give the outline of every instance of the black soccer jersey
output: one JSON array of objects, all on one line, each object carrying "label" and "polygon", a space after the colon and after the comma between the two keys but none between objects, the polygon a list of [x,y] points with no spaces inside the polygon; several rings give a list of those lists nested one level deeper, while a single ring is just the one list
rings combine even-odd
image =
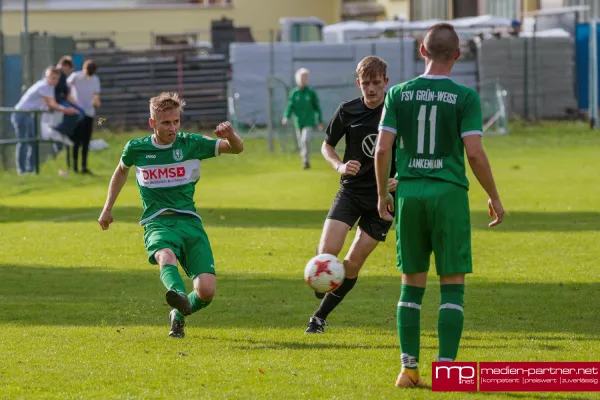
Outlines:
[{"label": "black soccer jersey", "polygon": [[[384,104],[374,109],[367,108],[361,97],[341,104],[332,117],[326,132],[325,142],[333,147],[345,136],[346,147],[343,159],[344,163],[353,160],[359,161],[361,165],[359,172],[354,176],[342,176],[340,180],[342,186],[349,189],[371,189],[376,190],[377,185],[375,173],[374,159],[379,125]],[[392,161],[390,178],[395,176],[395,167]],[[395,144],[393,150],[395,156]]]}]

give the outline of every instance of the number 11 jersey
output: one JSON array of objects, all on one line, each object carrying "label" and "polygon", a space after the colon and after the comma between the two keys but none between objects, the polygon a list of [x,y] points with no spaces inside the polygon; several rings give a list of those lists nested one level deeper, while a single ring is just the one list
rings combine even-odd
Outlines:
[{"label": "number 11 jersey", "polygon": [[466,175],[463,138],[469,135],[482,135],[482,117],[479,96],[475,90],[455,83],[447,76],[423,75],[409,81],[396,85],[389,90],[385,100],[380,129],[396,134],[396,177],[400,182],[420,178],[427,178],[449,182],[468,189],[469,183]]}]

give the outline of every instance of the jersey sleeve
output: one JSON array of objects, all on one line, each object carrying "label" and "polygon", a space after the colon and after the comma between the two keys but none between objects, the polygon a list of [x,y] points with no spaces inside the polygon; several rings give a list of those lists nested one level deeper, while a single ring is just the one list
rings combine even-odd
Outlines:
[{"label": "jersey sleeve", "polygon": [[131,142],[128,142],[125,146],[121,157],[121,161],[124,166],[125,164],[125,167],[129,168],[134,165],[135,160],[135,156],[134,151],[132,147]]},{"label": "jersey sleeve", "polygon": [[220,139],[214,139],[210,137],[198,134],[189,134],[190,141],[190,154],[191,158],[201,159],[199,160],[215,157],[219,155],[219,145]]},{"label": "jersey sleeve", "polygon": [[471,135],[483,135],[482,130],[482,114],[480,100],[478,94],[473,90],[469,90],[467,93],[460,118],[460,136],[463,137]]},{"label": "jersey sleeve", "polygon": [[395,90],[390,90],[386,95],[384,103],[384,107],[382,113],[381,121],[379,125],[379,130],[387,131],[397,135],[397,116],[395,104],[395,100],[397,91]]},{"label": "jersey sleeve", "polygon": [[289,95],[286,109],[284,113],[284,118],[289,119],[291,116],[294,110],[295,96],[295,90],[292,90]]},{"label": "jersey sleeve", "polygon": [[345,134],[345,126],[342,119],[342,115],[341,104],[332,117],[326,130],[325,141],[329,146],[335,147]]},{"label": "jersey sleeve", "polygon": [[312,89],[312,103],[317,117],[317,121],[320,125],[323,121],[322,116],[322,112],[320,103],[318,95],[316,91]]}]

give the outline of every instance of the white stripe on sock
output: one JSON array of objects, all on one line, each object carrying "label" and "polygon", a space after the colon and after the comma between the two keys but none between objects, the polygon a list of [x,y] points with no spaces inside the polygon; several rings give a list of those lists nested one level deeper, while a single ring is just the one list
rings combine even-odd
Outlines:
[{"label": "white stripe on sock", "polygon": [[440,310],[443,309],[454,309],[460,311],[464,314],[464,310],[463,307],[460,306],[455,304],[449,303],[445,303],[440,306]]},{"label": "white stripe on sock", "polygon": [[418,304],[413,302],[400,302],[402,301],[398,302],[398,307],[403,307],[414,308],[419,310],[421,309],[421,305]]},{"label": "white stripe on sock", "polygon": [[437,359],[438,362],[453,362],[454,360],[450,358],[446,358],[438,356]]}]

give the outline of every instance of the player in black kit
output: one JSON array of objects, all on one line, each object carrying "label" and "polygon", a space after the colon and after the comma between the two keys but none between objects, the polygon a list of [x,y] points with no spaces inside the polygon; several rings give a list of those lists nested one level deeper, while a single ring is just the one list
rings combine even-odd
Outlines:
[{"label": "player in black kit", "polygon": [[[321,151],[325,158],[337,172],[341,174],[340,187],[325,222],[317,254],[327,253],[338,256],[344,244],[347,234],[358,221],[358,227],[354,241],[344,260],[345,272],[345,279],[339,287],[323,296],[315,293],[322,301],[319,307],[311,317],[305,333],[324,333],[325,319],[355,285],[360,270],[367,258],[380,242],[385,240],[392,223],[379,218],[377,185],[375,176],[374,159],[378,132],[385,96],[385,89],[388,83],[387,72],[387,64],[380,57],[370,56],[362,59],[357,68],[357,83],[361,90],[362,96],[340,105],[330,121]],[[346,141],[346,148],[342,162],[334,148],[344,136]],[[389,190],[394,193],[397,180],[390,178]],[[391,177],[396,173],[393,167]]]}]

